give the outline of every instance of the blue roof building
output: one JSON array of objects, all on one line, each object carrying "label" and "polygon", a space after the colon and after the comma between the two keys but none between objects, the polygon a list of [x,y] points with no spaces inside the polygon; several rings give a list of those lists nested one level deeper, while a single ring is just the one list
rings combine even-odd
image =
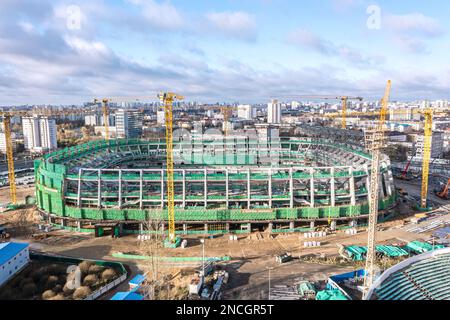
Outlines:
[{"label": "blue roof building", "polygon": [[140,274],[139,274],[134,277],[134,278],[129,281],[129,285],[131,289],[139,287],[145,280],[146,279],[144,275]]},{"label": "blue roof building", "polygon": [[126,301],[124,300],[131,301],[129,300],[138,301],[142,300],[145,298],[141,295],[133,292],[119,292],[115,294],[110,300],[121,301]]},{"label": "blue roof building", "polygon": [[8,242],[4,243],[0,243],[0,286],[4,284],[17,273],[25,267],[30,261],[29,254],[28,243],[23,243]]}]

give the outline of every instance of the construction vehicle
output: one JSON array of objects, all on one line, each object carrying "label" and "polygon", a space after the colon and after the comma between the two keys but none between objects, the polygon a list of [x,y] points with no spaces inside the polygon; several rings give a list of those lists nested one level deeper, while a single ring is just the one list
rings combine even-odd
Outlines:
[{"label": "construction vehicle", "polygon": [[275,258],[276,262],[280,264],[286,263],[293,260],[293,258],[291,254],[289,253],[282,253],[284,254],[277,255]]},{"label": "construction vehicle", "polygon": [[10,238],[10,234],[8,233],[7,232],[6,228],[1,226],[0,227],[0,242],[8,242]]},{"label": "construction vehicle", "polygon": [[365,299],[369,290],[373,283],[375,275],[376,246],[377,219],[378,217],[380,170],[381,149],[384,144],[384,128],[390,95],[391,87],[391,81],[388,80],[383,99],[381,105],[379,122],[374,133],[372,147],[372,158],[369,191],[369,207],[368,230],[368,238],[366,260],[363,294],[363,298]]},{"label": "construction vehicle", "polygon": [[410,177],[407,176],[408,171],[412,161],[415,155],[415,153],[414,151],[402,172],[401,176],[398,177],[398,179],[405,180],[411,180]]},{"label": "construction vehicle", "polygon": [[450,179],[450,178],[449,178],[447,183],[442,191],[438,192],[436,192],[436,195],[441,198],[445,200],[448,200],[449,198]]}]

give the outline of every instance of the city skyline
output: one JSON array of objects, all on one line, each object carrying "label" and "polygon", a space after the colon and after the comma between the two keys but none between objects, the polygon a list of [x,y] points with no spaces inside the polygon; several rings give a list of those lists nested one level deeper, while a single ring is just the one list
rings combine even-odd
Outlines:
[{"label": "city skyline", "polygon": [[450,99],[450,65],[447,57],[450,47],[448,31],[450,23],[446,17],[450,4],[441,2],[436,7],[416,1],[401,2],[353,0],[328,0],[321,3],[290,1],[251,0],[239,1],[145,1],[141,0],[91,1],[87,3],[79,1],[40,1],[30,0],[14,1],[1,1],[0,46],[0,81],[1,105],[42,104],[79,104],[99,96],[128,96],[153,94],[161,90],[171,90],[181,93],[190,101],[214,102],[219,101],[239,101],[243,103],[268,102],[272,98],[289,101],[282,96],[310,94],[360,95],[369,100],[381,98],[386,79],[393,79],[392,100]]}]

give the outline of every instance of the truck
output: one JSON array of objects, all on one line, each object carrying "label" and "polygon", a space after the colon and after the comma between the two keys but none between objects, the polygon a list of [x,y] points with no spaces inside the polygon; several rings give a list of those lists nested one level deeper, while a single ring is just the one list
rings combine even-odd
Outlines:
[{"label": "truck", "polygon": [[9,241],[10,237],[10,235],[7,231],[5,227],[0,226],[0,242],[5,242]]},{"label": "truck", "polygon": [[277,255],[275,259],[277,263],[282,264],[293,260],[293,259],[290,253],[282,253],[284,254]]}]

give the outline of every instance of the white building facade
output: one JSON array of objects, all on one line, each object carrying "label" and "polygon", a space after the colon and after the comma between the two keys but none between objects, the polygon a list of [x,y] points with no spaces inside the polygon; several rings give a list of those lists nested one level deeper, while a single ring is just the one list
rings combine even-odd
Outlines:
[{"label": "white building facade", "polygon": [[256,109],[252,107],[254,106],[248,105],[239,105],[237,109],[238,109],[238,118],[244,119],[247,120],[251,120],[255,118],[256,116]]},{"label": "white building facade", "polygon": [[281,105],[278,101],[278,100],[273,99],[269,104],[268,102],[267,117],[267,123],[272,124],[277,124],[281,123]]},{"label": "white building facade", "polygon": [[143,119],[142,113],[138,110],[130,110],[120,109],[115,113],[116,129],[117,137],[120,138],[128,138],[126,139],[138,138],[142,135]]},{"label": "white building facade", "polygon": [[25,149],[34,152],[40,152],[48,150],[52,150],[57,148],[57,130],[56,121],[47,117],[41,117],[36,116],[32,117],[24,117],[22,120],[23,130]]},{"label": "white building facade", "polygon": [[22,270],[30,262],[29,253],[29,244],[23,243],[5,242],[7,243],[0,243],[0,287],[4,284],[9,280],[16,274]]}]

